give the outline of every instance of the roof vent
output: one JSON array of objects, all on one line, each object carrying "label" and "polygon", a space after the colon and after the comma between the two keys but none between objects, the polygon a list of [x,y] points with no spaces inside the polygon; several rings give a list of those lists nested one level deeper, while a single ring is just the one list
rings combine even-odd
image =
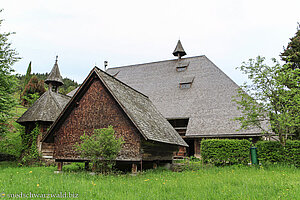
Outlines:
[{"label": "roof vent", "polygon": [[186,70],[189,64],[189,62],[187,63],[178,63],[176,67],[176,71],[178,72],[182,72]]},{"label": "roof vent", "polygon": [[186,77],[182,79],[179,84],[179,88],[182,89],[186,89],[191,88],[192,82],[193,84],[194,77]]}]

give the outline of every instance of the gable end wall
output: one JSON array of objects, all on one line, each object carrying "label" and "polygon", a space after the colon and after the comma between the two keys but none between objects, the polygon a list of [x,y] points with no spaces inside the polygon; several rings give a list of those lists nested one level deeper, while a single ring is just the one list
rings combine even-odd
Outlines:
[{"label": "gable end wall", "polygon": [[[111,95],[100,80],[94,76],[87,85],[86,91],[84,91],[82,96],[72,103],[77,105],[71,105],[69,111],[66,111],[66,115],[62,122],[54,133],[55,134],[54,141],[55,146],[54,151],[54,159],[80,159],[79,154],[74,150],[73,146],[78,142],[80,142],[80,137],[84,132],[89,135],[92,135],[94,129],[106,128],[111,124],[114,128],[117,139],[122,136],[125,142],[119,155],[117,160],[140,160],[141,158],[140,150],[141,142],[141,135],[137,129]],[[76,96],[80,97],[80,93]]]}]

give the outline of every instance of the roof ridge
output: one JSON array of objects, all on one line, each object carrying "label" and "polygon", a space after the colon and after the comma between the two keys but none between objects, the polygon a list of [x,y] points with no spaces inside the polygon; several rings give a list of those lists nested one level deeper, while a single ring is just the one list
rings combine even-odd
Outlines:
[{"label": "roof ridge", "polygon": [[58,92],[55,94],[57,94],[65,98],[65,97],[69,99],[71,98],[71,97],[65,94],[63,94]]},{"label": "roof ridge", "polygon": [[[53,93],[50,89],[49,95],[50,93],[50,95],[54,100],[54,101],[58,107],[62,110],[63,109],[60,105],[58,101],[55,96],[56,95],[51,94]],[[49,90],[48,89],[48,91],[49,91]]]},{"label": "roof ridge", "polygon": [[[168,60],[155,61],[151,62],[143,63],[139,64],[127,65],[116,67],[112,67],[107,69],[107,70],[111,69],[115,69],[129,67],[137,66],[141,65],[145,65],[164,62],[174,61],[178,61],[178,59],[170,59]],[[181,61],[192,58],[203,57],[207,57],[204,55],[200,55],[198,56],[194,56],[182,58],[179,60]]]},{"label": "roof ridge", "polygon": [[133,88],[120,80],[106,72],[95,66],[96,69],[99,70],[115,80],[119,82],[127,87],[140,94],[147,98],[150,98],[148,96]]}]

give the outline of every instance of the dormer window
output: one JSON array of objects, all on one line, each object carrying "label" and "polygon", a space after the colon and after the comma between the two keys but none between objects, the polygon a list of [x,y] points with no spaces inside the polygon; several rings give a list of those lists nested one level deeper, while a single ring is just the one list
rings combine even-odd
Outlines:
[{"label": "dormer window", "polygon": [[191,88],[192,82],[193,84],[194,77],[186,77],[182,79],[179,84],[179,88],[182,89],[186,89]]},{"label": "dormer window", "polygon": [[177,67],[176,68],[177,73],[178,72],[182,72],[186,70],[189,64],[190,63],[178,63]]},{"label": "dormer window", "polygon": [[187,89],[191,87],[191,83],[180,83],[180,88],[183,89]]},{"label": "dormer window", "polygon": [[115,73],[111,75],[114,77],[115,77],[119,74],[120,70]]},{"label": "dormer window", "polygon": [[187,66],[181,66],[183,67],[178,67],[176,68],[177,72],[181,72],[186,70],[187,68]]}]

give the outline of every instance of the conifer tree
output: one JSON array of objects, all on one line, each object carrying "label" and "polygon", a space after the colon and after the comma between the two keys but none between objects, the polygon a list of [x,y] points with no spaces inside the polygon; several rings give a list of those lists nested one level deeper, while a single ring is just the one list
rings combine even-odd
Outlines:
[{"label": "conifer tree", "polygon": [[282,60],[286,62],[286,63],[290,63],[293,65],[291,65],[293,69],[299,69],[300,67],[300,24],[298,24],[297,31],[294,37],[290,38],[290,42],[288,44],[286,48],[284,48],[284,52],[280,55]]},{"label": "conifer tree", "polygon": [[31,62],[30,60],[29,66],[28,66],[24,81],[23,89],[25,89],[25,87],[28,83],[31,78],[32,74],[31,76]]}]

